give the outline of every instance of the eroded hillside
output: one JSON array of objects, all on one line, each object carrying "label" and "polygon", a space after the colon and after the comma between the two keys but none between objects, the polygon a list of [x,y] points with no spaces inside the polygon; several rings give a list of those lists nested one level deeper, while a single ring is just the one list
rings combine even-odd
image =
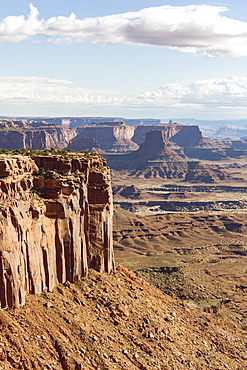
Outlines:
[{"label": "eroded hillside", "polygon": [[0,310],[0,367],[5,370],[14,369],[50,369],[57,370],[88,369],[157,370],[205,369],[224,370],[222,369],[243,370],[247,362],[246,343],[246,336],[241,330],[239,324],[229,322],[209,313],[201,313],[185,304],[180,303],[138,278],[132,273],[118,265],[116,272],[109,274],[100,274],[91,270],[89,275],[76,284],[59,285],[54,291],[37,296],[29,296],[26,306],[17,310]]}]

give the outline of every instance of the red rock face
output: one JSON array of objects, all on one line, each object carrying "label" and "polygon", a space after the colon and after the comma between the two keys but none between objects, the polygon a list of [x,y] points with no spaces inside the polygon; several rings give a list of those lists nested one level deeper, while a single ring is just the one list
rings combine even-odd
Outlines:
[{"label": "red rock face", "polygon": [[181,157],[174,151],[167,147],[168,143],[166,131],[162,130],[155,131],[149,131],[146,135],[145,142],[141,144],[139,149],[137,151],[123,155],[104,155],[109,165],[112,169],[117,170],[143,169],[151,165],[151,161],[155,161],[159,160],[160,163],[165,162],[166,166],[169,161],[169,172],[173,166],[174,168],[174,163],[183,161]]},{"label": "red rock face", "polygon": [[1,155],[0,161],[0,308],[9,307],[19,307],[25,304],[26,293],[38,294],[46,290],[52,290],[57,284],[67,281],[74,282],[86,275],[89,267],[101,272],[111,272],[114,268],[112,240],[112,199],[109,170],[105,166],[104,160],[99,156],[88,158],[82,155],[72,155],[67,158],[53,156],[45,157],[5,156]]},{"label": "red rock face", "polygon": [[144,143],[146,134],[152,131],[163,130],[165,138],[174,142],[178,145],[184,148],[192,147],[200,143],[202,136],[198,126],[187,126],[179,124],[159,124],[146,126],[142,125],[131,126],[127,125],[122,122],[107,122],[100,124],[92,124],[74,128],[67,128],[41,121],[31,121],[33,122],[10,120],[0,120],[0,148],[7,149],[20,149],[25,148],[30,150],[39,149],[43,150],[53,148],[59,149],[70,148],[77,151],[92,151],[101,154],[105,151],[111,153],[123,153],[137,150],[142,143]]},{"label": "red rock face", "polygon": [[201,139],[202,139],[202,135],[198,127],[199,126],[191,126],[193,125],[188,126],[174,123],[175,124],[164,124],[145,126],[136,126],[135,132],[132,138],[133,141],[140,145],[146,140],[146,134],[152,131],[163,131],[164,138],[167,140],[170,140],[174,142],[178,145],[182,147],[194,146],[199,144]]},{"label": "red rock face", "polygon": [[87,126],[78,128],[78,138],[83,137],[94,138],[99,144],[101,149],[111,152],[121,152],[132,151],[138,149],[138,145],[131,140],[134,134],[136,126],[128,126],[124,124],[116,124],[118,125],[104,126],[95,126],[89,127]]},{"label": "red rock face", "polygon": [[56,128],[51,128],[32,130],[28,129],[22,130],[7,130],[1,131],[0,140],[0,147],[6,149],[20,149],[25,148],[31,150],[37,149],[41,150],[53,148],[60,149],[66,148],[71,139],[73,139],[77,134],[76,129],[72,129],[61,127],[54,127]]},{"label": "red rock face", "polygon": [[95,138],[100,145],[100,148],[108,152],[119,152],[134,151],[138,149],[139,145],[145,142],[147,134],[152,131],[163,131],[164,140],[171,140],[181,147],[188,147],[198,145],[202,139],[202,135],[198,127],[199,126],[187,126],[179,124],[164,124],[144,126],[145,125],[134,126],[130,126],[123,124],[117,124],[114,126],[85,126],[78,128],[78,138],[83,136]]}]

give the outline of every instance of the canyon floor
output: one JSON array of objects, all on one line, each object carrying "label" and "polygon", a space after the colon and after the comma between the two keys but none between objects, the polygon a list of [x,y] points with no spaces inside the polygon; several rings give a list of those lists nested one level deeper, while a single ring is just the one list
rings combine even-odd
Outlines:
[{"label": "canyon floor", "polygon": [[224,168],[236,181],[222,181],[211,184],[188,183],[169,180],[139,178],[137,182],[133,177],[127,176],[123,173],[113,172],[113,187],[115,195],[114,230],[114,237],[115,255],[118,261],[152,284],[171,296],[197,308],[201,312],[210,312],[240,323],[243,330],[247,330],[247,182],[246,159],[237,159],[214,163],[219,167]]}]

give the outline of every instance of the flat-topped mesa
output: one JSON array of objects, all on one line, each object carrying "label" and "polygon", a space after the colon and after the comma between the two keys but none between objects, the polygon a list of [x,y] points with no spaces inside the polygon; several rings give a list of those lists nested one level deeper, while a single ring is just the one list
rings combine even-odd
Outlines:
[{"label": "flat-topped mesa", "polygon": [[58,284],[67,281],[74,282],[87,274],[89,267],[101,272],[110,272],[114,269],[112,235],[112,198],[109,169],[105,165],[105,160],[98,156],[86,156],[82,154],[70,154],[65,157],[61,156],[20,156],[0,155],[0,308],[9,307],[17,308],[25,304],[25,298],[28,293],[38,294],[46,290],[50,291]]}]

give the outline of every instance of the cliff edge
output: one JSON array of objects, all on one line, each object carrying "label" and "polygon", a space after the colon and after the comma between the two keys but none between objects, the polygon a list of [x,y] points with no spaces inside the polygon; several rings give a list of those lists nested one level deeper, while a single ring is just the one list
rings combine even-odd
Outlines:
[{"label": "cliff edge", "polygon": [[114,269],[112,239],[112,199],[109,170],[105,165],[105,160],[98,156],[88,156],[81,154],[68,154],[63,156],[48,155],[25,156],[17,155],[13,156],[5,155],[0,155],[0,308],[9,307],[19,307],[25,304],[26,293],[38,294],[46,290],[50,291],[58,284],[66,281],[75,282],[87,274],[89,267],[101,272],[110,272]]}]

